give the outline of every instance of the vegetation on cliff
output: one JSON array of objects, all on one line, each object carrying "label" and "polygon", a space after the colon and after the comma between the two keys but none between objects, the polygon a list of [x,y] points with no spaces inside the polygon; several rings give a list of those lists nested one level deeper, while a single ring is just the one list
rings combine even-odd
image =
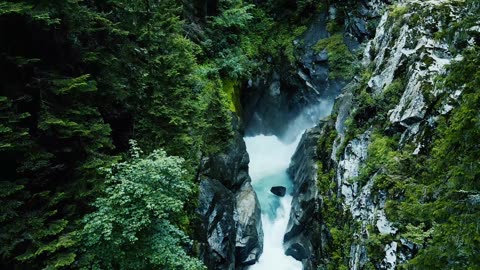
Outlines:
[{"label": "vegetation on cliff", "polygon": [[[269,1],[255,5],[253,1],[230,0],[210,1],[151,0],[147,1],[116,0],[106,1],[43,1],[24,0],[20,1],[0,1],[0,150],[2,169],[0,184],[1,219],[0,253],[2,269],[47,269],[89,267],[135,269],[158,267],[175,268],[190,260],[193,269],[201,266],[194,260],[188,259],[186,255],[198,256],[186,240],[184,232],[191,234],[189,223],[195,207],[196,186],[193,180],[201,157],[222,151],[232,137],[232,114],[240,112],[239,88],[250,74],[265,72],[268,57],[293,63],[295,58],[293,41],[305,31],[313,1]],[[159,170],[168,175],[169,181],[180,181],[189,187],[188,191],[176,191],[182,198],[171,198],[164,194],[150,193],[157,184],[148,182],[153,171],[141,165],[168,160],[170,155],[186,159],[181,165],[167,162]],[[128,158],[129,139],[135,139],[146,152],[162,149],[147,157]],[[143,205],[136,199],[151,196],[158,200],[144,209],[145,213],[137,212]],[[149,256],[150,262],[134,264],[140,257]],[[169,170],[179,170],[181,166],[183,175],[172,174]],[[173,204],[174,208],[160,211],[165,204]],[[108,173],[103,168],[113,168]]]},{"label": "vegetation on cliff", "polygon": [[[303,49],[301,39],[318,13],[327,12],[334,3],[337,15],[326,18],[327,37],[310,47],[317,53],[327,52],[330,79],[349,81],[357,71],[357,58],[345,41],[345,29],[353,0],[323,1],[304,0],[258,1],[227,0],[215,1],[148,0],[144,1],[122,0],[57,0],[0,1],[0,161],[2,168],[0,179],[0,269],[63,269],[80,268],[107,269],[202,269],[195,245],[190,241],[197,189],[195,178],[201,158],[224,150],[232,137],[232,118],[241,113],[240,88],[253,75],[270,73],[274,65],[295,66],[299,60],[299,51]],[[354,94],[355,111],[347,122],[346,143],[371,127],[373,133],[367,160],[361,174],[354,180],[363,185],[375,173],[374,189],[388,192],[386,213],[399,229],[399,234],[420,247],[414,258],[404,267],[466,269],[478,267],[479,231],[479,129],[480,48],[471,45],[479,40],[477,27],[478,5],[474,0],[456,2],[456,5],[469,5],[470,12],[458,22],[445,22],[452,27],[435,32],[435,38],[449,43],[453,52],[463,55],[463,59],[453,63],[435,83],[448,90],[446,96],[458,89],[464,91],[452,111],[439,117],[438,125],[427,134],[431,144],[417,155],[411,155],[413,145],[399,145],[399,135],[384,117],[399,101],[406,84],[406,74],[399,74],[380,95],[372,95],[368,86],[373,71],[370,66],[364,69]],[[353,234],[357,225],[343,209],[332,179],[335,175],[334,165],[323,157],[319,162],[318,186],[321,193],[326,194],[322,210],[332,238],[324,261],[328,269],[341,269],[348,265],[349,248],[356,240]],[[379,258],[387,242],[398,236],[383,237],[373,228],[368,228],[372,236],[368,246],[371,258]],[[404,19],[409,10],[404,6],[395,6],[389,9],[396,23],[390,26],[399,30],[402,24],[414,24],[423,19],[419,14]],[[332,118],[318,145],[324,154],[332,151],[337,134]],[[140,145],[132,148],[129,143],[132,138]],[[441,5],[438,12],[450,12]],[[419,59],[428,65],[432,59]],[[440,97],[426,96],[432,102]],[[151,154],[142,155],[140,148]]]},{"label": "vegetation on cliff", "polygon": [[[426,99],[427,114],[435,115],[435,119],[425,117],[420,123],[421,135],[416,144],[405,137],[406,126],[392,124],[388,117],[399,103],[410,79],[404,67],[398,69],[392,82],[376,93],[368,83],[372,77],[372,66],[365,67],[353,90],[354,102],[349,118],[345,122],[346,132],[343,145],[338,146],[336,159],[342,158],[347,144],[367,131],[370,135],[367,158],[363,162],[358,176],[350,179],[360,190],[371,180],[373,184],[371,201],[386,195],[385,213],[395,230],[388,233],[379,231],[376,220],[365,229],[364,235],[352,237],[359,228],[354,219],[344,217],[349,213],[343,201],[338,199],[336,165],[329,158],[336,143],[335,121],[329,121],[324,129],[325,135],[318,142],[319,172],[318,183],[323,201],[322,213],[325,217],[325,225],[329,228],[331,240],[326,249],[326,258],[319,269],[339,269],[352,266],[350,258],[354,249],[348,249],[365,241],[367,260],[361,263],[365,269],[376,269],[384,267],[387,249],[393,240],[400,244],[397,251],[410,257],[397,258],[398,269],[476,269],[480,263],[477,256],[480,245],[479,219],[480,171],[478,160],[479,152],[477,139],[480,134],[478,106],[480,95],[480,74],[477,68],[480,61],[479,37],[477,28],[479,7],[477,1],[447,2],[433,6],[434,18],[441,18],[435,25],[444,24],[442,29],[437,29],[434,38],[439,42],[447,43],[452,54],[462,54],[434,79],[433,86],[427,81],[422,81],[422,94]],[[401,16],[407,16],[416,22],[411,26],[417,26],[422,18],[429,17],[426,10],[412,10],[412,5],[392,6],[387,24],[391,26],[394,35],[399,35],[401,23],[412,23]],[[452,13],[450,6],[461,7],[464,12],[459,20],[454,22],[447,20]],[[433,59],[416,59],[422,65],[431,66]],[[337,217],[338,212],[344,213],[341,218]],[[403,253],[408,248],[410,253]]]}]

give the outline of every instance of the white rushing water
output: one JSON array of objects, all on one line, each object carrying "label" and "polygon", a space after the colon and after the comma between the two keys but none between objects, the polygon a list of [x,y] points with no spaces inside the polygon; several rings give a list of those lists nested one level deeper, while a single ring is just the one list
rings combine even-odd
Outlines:
[{"label": "white rushing water", "polygon": [[[267,136],[262,135],[254,137],[247,137],[245,140],[250,158],[250,165],[249,170],[253,185],[259,199],[262,212],[262,223],[264,234],[264,247],[263,252],[258,262],[249,269],[252,270],[298,270],[302,269],[302,263],[290,256],[286,256],[283,246],[283,237],[285,233],[289,219],[292,199],[291,195],[292,189],[292,183],[286,172],[293,154],[298,143],[298,139],[290,144],[284,144],[281,140],[274,136]],[[283,197],[278,197],[270,192],[271,186],[283,186],[287,188],[287,195]]]},{"label": "white rushing water", "polygon": [[[304,130],[315,125],[319,119],[328,115],[332,108],[333,100],[327,100],[314,107],[307,108],[296,120],[291,123],[285,123],[290,126],[284,137],[280,139],[275,136],[268,136],[262,135],[244,138],[250,158],[249,173],[252,179],[252,183],[259,200],[262,211],[262,223],[264,235],[264,245],[263,252],[257,263],[248,269],[252,270],[302,270],[302,263],[289,256],[285,255],[285,251],[283,245],[283,240],[287,227],[290,215],[293,188],[291,180],[286,171],[290,164],[290,160],[294,153]],[[283,197],[279,197],[271,193],[270,190],[274,186],[285,186],[288,194]]]}]

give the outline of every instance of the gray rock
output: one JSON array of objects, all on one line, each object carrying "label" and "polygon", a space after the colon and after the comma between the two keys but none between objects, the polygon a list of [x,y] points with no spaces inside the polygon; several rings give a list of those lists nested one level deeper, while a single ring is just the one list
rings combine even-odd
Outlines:
[{"label": "gray rock", "polygon": [[290,245],[286,250],[285,254],[293,257],[297,260],[301,261],[309,258],[311,253],[311,249],[310,248],[302,246],[302,242],[299,241]]},{"label": "gray rock", "polygon": [[217,180],[208,178],[204,178],[200,183],[199,197],[199,205],[197,211],[201,216],[203,232],[206,242],[202,249],[201,255],[206,265],[209,269],[226,269],[230,270],[235,268],[235,241],[236,231],[234,219],[234,196],[232,192],[226,188]]},{"label": "gray rock", "polygon": [[321,39],[327,38],[328,37],[328,33],[326,27],[327,14],[325,13],[321,13],[314,19],[312,23],[304,34],[303,37],[303,41],[306,47],[310,47],[314,45]]},{"label": "gray rock", "polygon": [[261,211],[259,207],[259,202],[257,197],[250,182],[248,180],[236,194],[236,214],[235,218],[237,222],[236,243],[236,259],[237,265],[245,266],[254,264],[256,262],[263,250],[263,233],[261,219]]},{"label": "gray rock", "polygon": [[365,245],[359,244],[352,244],[350,248],[350,259],[349,263],[350,267],[351,270],[357,270],[361,269],[361,266],[365,265],[368,261],[367,249]]},{"label": "gray rock", "polygon": [[202,174],[211,178],[219,180],[224,186],[233,191],[238,190],[245,181],[250,181],[248,174],[248,168],[249,158],[244,141],[240,135],[236,135],[225,153],[221,153],[211,157],[205,158],[203,162],[203,167]]},{"label": "gray rock", "polygon": [[367,131],[358,138],[354,139],[348,143],[341,158],[338,163],[337,170],[337,184],[339,188],[338,195],[342,195],[344,199],[346,205],[351,205],[358,192],[358,187],[357,183],[350,183],[350,180],[359,175],[361,165],[362,165],[367,157],[370,133],[370,131]]},{"label": "gray rock", "polygon": [[284,237],[284,245],[287,255],[290,255],[297,259],[302,261],[305,270],[313,269],[316,260],[320,257],[321,233],[318,229],[321,225],[318,209],[318,191],[316,183],[317,174],[316,155],[316,148],[318,139],[320,135],[320,127],[316,127],[304,133],[292,159],[288,172],[293,180],[293,194],[292,207],[286,233]]},{"label": "gray rock", "polygon": [[328,60],[328,52],[325,50],[323,50],[319,53],[315,54],[314,59],[315,62],[323,62]]},{"label": "gray rock", "polygon": [[397,242],[393,241],[385,246],[385,257],[382,263],[382,269],[390,270],[394,270],[396,268],[397,254],[397,249],[398,245]]},{"label": "gray rock", "polygon": [[248,167],[249,159],[245,144],[240,134],[236,132],[231,144],[225,152],[204,159],[199,174],[200,185],[199,196],[199,204],[197,211],[202,221],[199,227],[201,243],[201,256],[208,269],[243,269],[255,262],[263,251],[263,233],[261,223],[261,213],[257,197],[251,185],[251,180],[248,174]]}]

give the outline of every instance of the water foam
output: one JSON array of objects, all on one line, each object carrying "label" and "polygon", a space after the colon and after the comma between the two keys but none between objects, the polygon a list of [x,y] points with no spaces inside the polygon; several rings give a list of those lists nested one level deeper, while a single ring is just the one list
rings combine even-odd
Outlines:
[{"label": "water foam", "polygon": [[[262,223],[264,234],[264,250],[258,262],[249,269],[252,270],[302,270],[302,263],[289,256],[285,256],[285,251],[283,247],[283,237],[286,231],[290,215],[292,196],[290,195],[292,191],[292,184],[286,172],[290,162],[290,159],[294,152],[298,143],[299,139],[290,144],[284,144],[281,140],[274,136],[267,136],[262,135],[245,139],[250,158],[250,166],[249,170],[252,179],[252,183],[259,199],[262,212]],[[270,188],[276,185],[286,186],[288,195],[281,198],[274,195],[270,192]]]},{"label": "water foam", "polygon": [[[300,270],[303,268],[301,262],[294,259],[293,257],[285,255],[285,251],[283,245],[283,239],[286,231],[290,216],[293,189],[291,180],[287,174],[287,168],[300,140],[300,136],[306,129],[315,125],[319,119],[323,118],[329,115],[333,106],[333,98],[328,98],[321,101],[315,106],[305,108],[303,112],[291,123],[284,123],[289,125],[287,132],[280,138],[273,136],[268,136],[262,135],[244,138],[250,158],[249,173],[252,179],[252,184],[258,197],[262,211],[262,223],[264,234],[264,247],[263,252],[257,263],[249,268],[251,270]],[[287,195],[281,198],[274,195],[269,191],[272,186],[284,186],[287,190]]]}]

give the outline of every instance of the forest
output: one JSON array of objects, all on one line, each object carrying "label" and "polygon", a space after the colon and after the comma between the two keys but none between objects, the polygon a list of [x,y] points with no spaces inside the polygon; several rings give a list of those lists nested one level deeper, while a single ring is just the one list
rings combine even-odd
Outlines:
[{"label": "forest", "polygon": [[[0,159],[2,164],[1,197],[1,269],[53,269],[65,267],[91,268],[150,269],[156,267],[172,269],[179,265],[192,265],[188,269],[201,268],[198,261],[188,256],[182,248],[188,246],[187,238],[189,219],[193,214],[195,190],[194,175],[201,156],[220,151],[231,136],[231,113],[239,109],[236,95],[242,79],[260,68],[255,59],[266,53],[259,49],[263,37],[257,31],[267,32],[276,26],[273,18],[266,14],[267,10],[239,0],[195,2],[173,0],[147,1],[121,0],[104,1],[52,0],[36,1],[0,1],[1,125]],[[137,182],[139,174],[155,171],[179,185],[178,189]],[[266,50],[274,50],[283,57],[285,42],[279,37]],[[151,261],[141,263],[137,260],[148,253],[152,254]],[[129,179],[123,187],[117,186],[123,175]],[[122,209],[128,201],[132,209]],[[139,146],[131,156],[132,145]],[[131,249],[136,249],[136,253],[125,253]],[[152,235],[160,226],[162,230]],[[147,154],[141,155],[140,148]],[[184,193],[177,199],[178,192]]]},{"label": "forest", "polygon": [[[318,14],[336,7],[336,16],[327,19],[328,37],[314,44],[313,51],[328,51],[329,79],[346,82],[368,75],[369,70],[360,68],[361,53],[350,50],[344,39],[350,8],[365,1],[346,0],[0,0],[0,269],[207,269],[198,250],[198,233],[193,225],[198,219],[199,173],[204,158],[224,152],[233,141],[243,114],[242,94],[252,76],[267,77],[280,65],[292,73],[300,58],[300,46],[294,41],[306,32]],[[450,114],[442,116],[437,127],[428,136],[432,146],[420,155],[414,157],[397,147],[382,120],[371,120],[373,115],[386,113],[399,98],[397,92],[406,82],[397,81],[391,84],[390,92],[381,97],[372,97],[363,83],[355,92],[357,109],[349,121],[349,136],[353,138],[372,125],[376,131],[369,149],[370,157],[358,180],[380,170],[376,187],[399,195],[387,203],[387,214],[422,247],[404,269],[477,269],[480,265],[480,162],[480,117],[478,109],[480,105],[480,36],[478,30],[467,34],[463,43],[452,43],[452,48],[463,57],[448,67],[448,72],[437,81],[449,89],[463,88],[463,94]],[[330,212],[323,217],[332,229],[327,262],[324,269],[347,269],[349,252],[341,242],[350,243],[349,230],[341,228],[356,225],[335,220],[335,213]],[[437,39],[452,40],[460,29],[478,28],[479,3],[474,0],[465,0],[472,10],[447,31],[438,31]],[[334,168],[326,162],[320,166],[319,188],[327,192]],[[319,141],[321,147],[332,149],[334,130]],[[372,239],[368,251],[375,255],[384,239]],[[339,201],[325,199],[325,209],[338,209]],[[364,38],[373,38],[377,20],[367,27],[372,33]]]}]

